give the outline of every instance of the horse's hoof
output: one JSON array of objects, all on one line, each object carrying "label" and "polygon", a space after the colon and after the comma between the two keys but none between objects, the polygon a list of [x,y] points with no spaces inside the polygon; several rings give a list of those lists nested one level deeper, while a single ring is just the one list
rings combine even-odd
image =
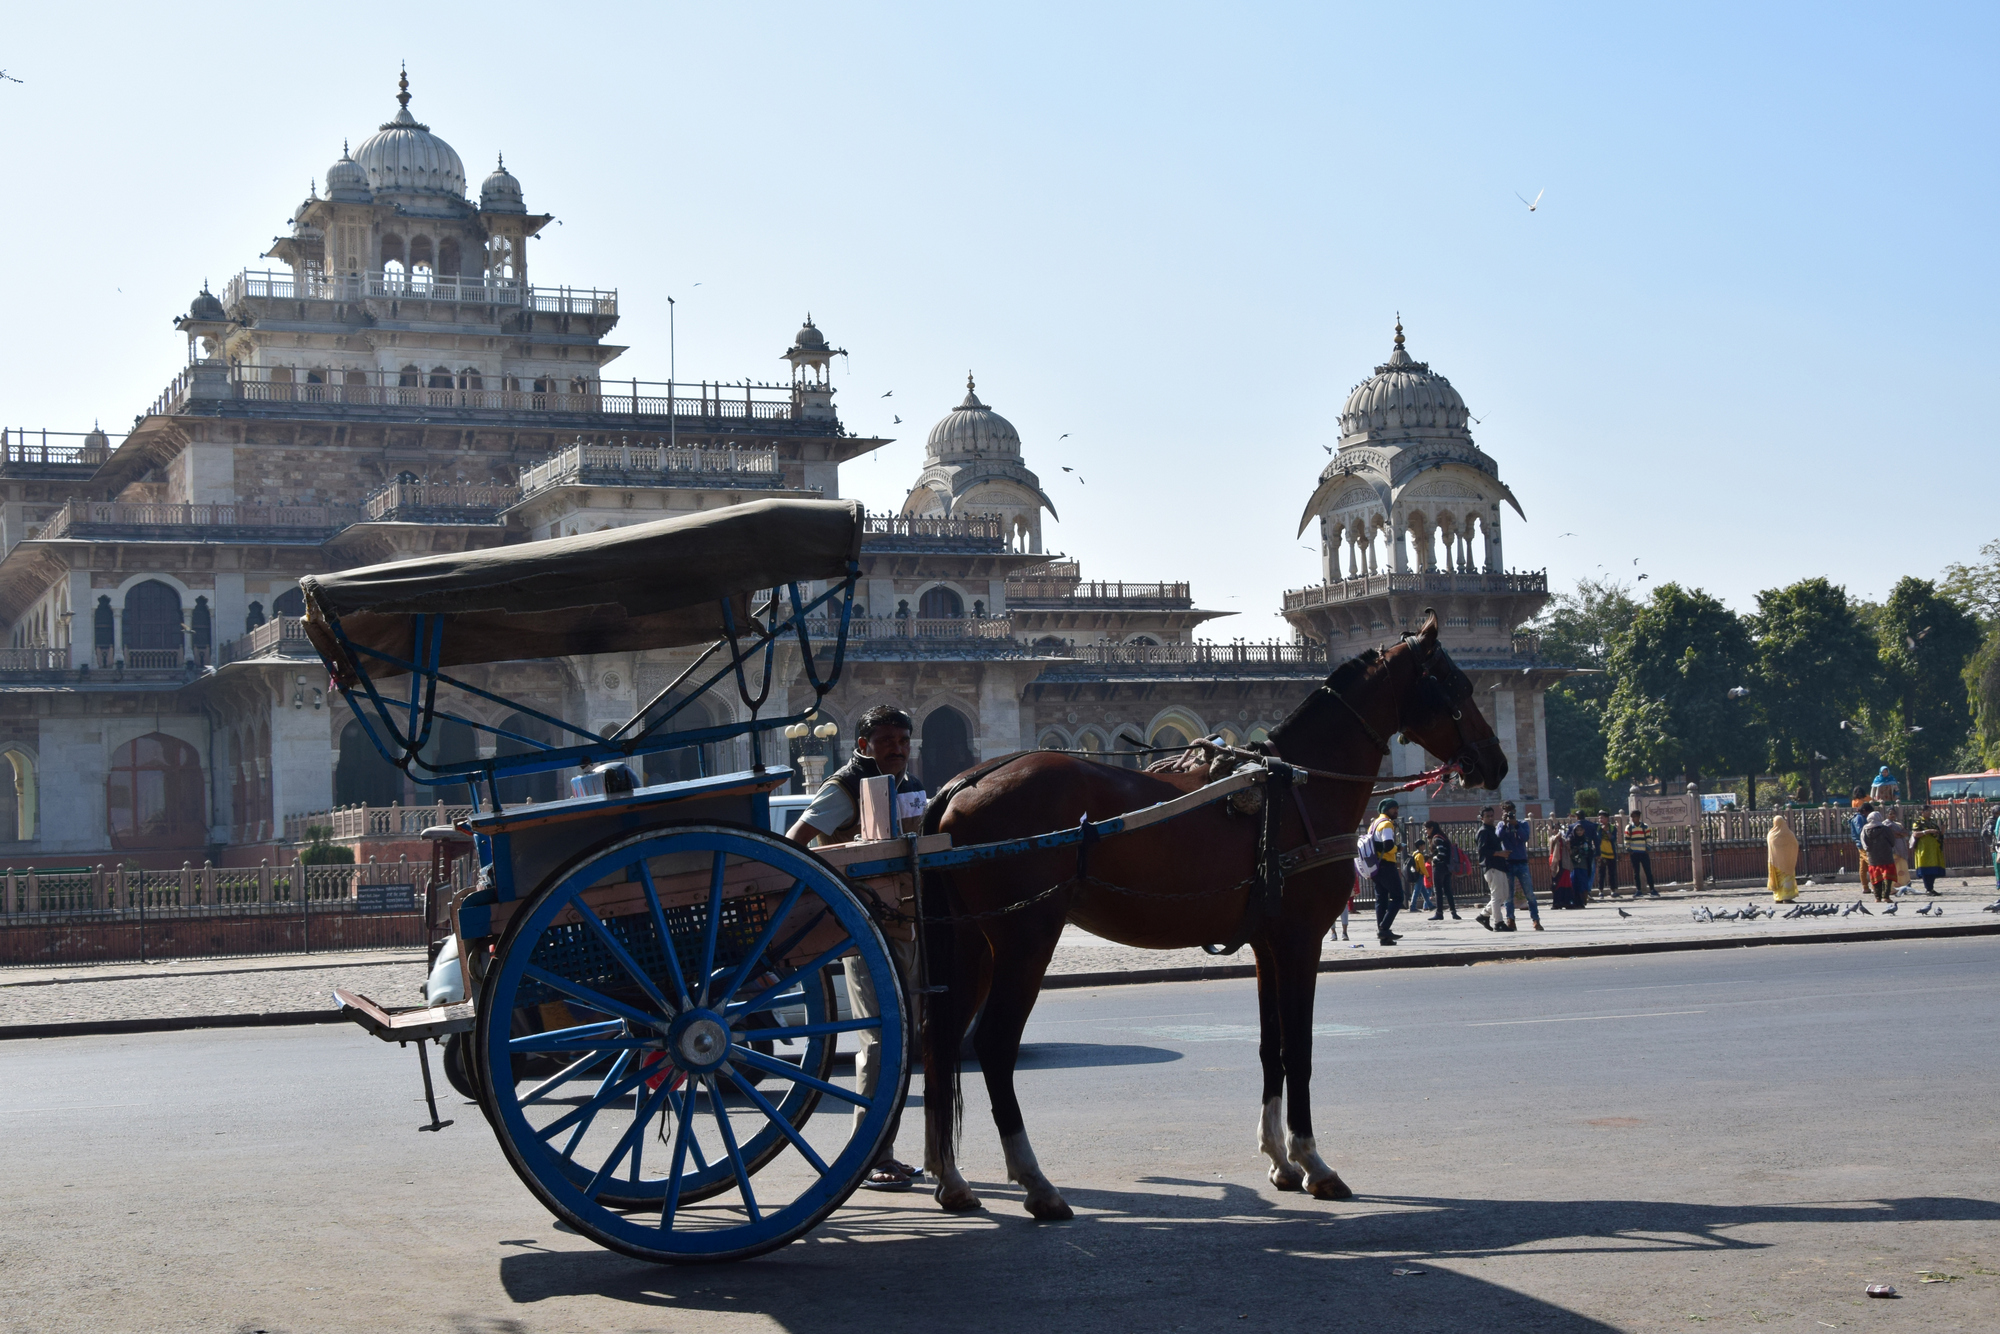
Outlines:
[{"label": "horse's hoof", "polygon": [[1333,1201],[1342,1201],[1352,1199],[1353,1193],[1336,1173],[1311,1184],[1310,1193],[1314,1199]]},{"label": "horse's hoof", "polygon": [[1045,1199],[1031,1199],[1024,1201],[1024,1206],[1031,1215],[1039,1221],[1067,1221],[1074,1218],[1073,1209],[1059,1196]]},{"label": "horse's hoof", "polygon": [[1274,1167],[1269,1174],[1270,1183],[1279,1191],[1298,1191],[1304,1187],[1304,1176],[1296,1172],[1286,1172]]},{"label": "horse's hoof", "polygon": [[983,1207],[979,1198],[968,1189],[948,1191],[940,1184],[933,1197],[943,1210],[954,1213],[975,1212]]}]

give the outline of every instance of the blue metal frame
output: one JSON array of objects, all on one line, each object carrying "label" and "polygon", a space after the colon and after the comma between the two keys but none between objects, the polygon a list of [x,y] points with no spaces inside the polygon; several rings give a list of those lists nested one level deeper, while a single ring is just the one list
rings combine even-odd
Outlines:
[{"label": "blue metal frame", "polygon": [[[466,783],[476,809],[481,806],[479,782],[484,780],[488,809],[500,811],[499,782],[504,778],[634,757],[780,729],[814,716],[820,700],[837,685],[842,668],[860,565],[850,561],[845,578],[807,602],[795,580],[784,586],[790,614],[780,620],[781,603],[776,588],[764,608],[768,621],[751,618],[756,637],[746,645],[730,597],[720,600],[725,632],[674,682],[606,738],[441,671],[445,624],[441,614],[413,615],[410,660],[359,644],[348,636],[336,616],[327,616],[327,627],[356,670],[353,682],[336,681],[367,736],[384,759],[427,787]],[[581,741],[570,745],[557,745],[437,708],[436,693],[440,682],[540,720]],[[527,753],[442,765],[431,765],[420,756],[440,718],[531,747]],[[788,631],[796,635],[815,702],[806,712],[770,718],[759,717],[771,689],[777,644]],[[660,732],[666,723],[732,673],[749,720],[681,732]],[[808,619],[838,597],[840,611],[833,661],[824,680],[818,673]],[[407,702],[388,700],[367,669],[367,659],[402,670],[411,675]],[[729,661],[649,722],[645,719],[726,643]],[[744,668],[762,651],[761,687],[753,697]]]}]

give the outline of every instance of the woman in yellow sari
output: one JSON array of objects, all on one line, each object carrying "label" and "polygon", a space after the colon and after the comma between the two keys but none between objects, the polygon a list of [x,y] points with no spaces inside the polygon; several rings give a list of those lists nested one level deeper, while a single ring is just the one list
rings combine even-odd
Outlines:
[{"label": "woman in yellow sari", "polygon": [[1775,902],[1786,903],[1795,900],[1797,896],[1796,868],[1800,845],[1796,836],[1781,816],[1774,815],[1771,829],[1767,835],[1768,884]]}]

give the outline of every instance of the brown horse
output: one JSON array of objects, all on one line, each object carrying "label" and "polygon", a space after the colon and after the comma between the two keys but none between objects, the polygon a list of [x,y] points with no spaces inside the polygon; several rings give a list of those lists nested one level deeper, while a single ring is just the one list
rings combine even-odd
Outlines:
[{"label": "brown horse", "polygon": [[[1286,879],[1278,912],[1267,916],[1251,904],[1263,816],[1225,799],[1152,827],[1090,845],[1087,879],[1014,912],[995,912],[1079,876],[1077,848],[1043,851],[934,874],[926,885],[930,913],[960,920],[932,922],[926,937],[931,987],[924,1013],[926,1156],[942,1207],[955,1212],[981,1204],[955,1165],[960,1047],[971,1015],[980,1015],[972,1043],[986,1081],[1010,1179],[1023,1185],[1027,1210],[1039,1219],[1069,1219],[1072,1211],[1035,1161],[1013,1085],[1021,1037],[1065,921],[1127,946],[1175,950],[1245,937],[1256,959],[1264,1079],[1258,1140],[1275,1186],[1333,1200],[1352,1194],[1316,1151],[1310,1115],[1312,1016],[1321,942],[1353,892],[1353,834],[1366,810],[1373,781],[1307,778],[1288,795],[1264,789],[1278,808],[1277,848],[1295,851],[1317,842],[1322,850]],[[1435,615],[1386,653],[1372,650],[1342,665],[1273,731],[1264,751],[1291,764],[1347,775],[1377,774],[1391,734],[1401,732],[1488,789],[1498,788],[1508,768],[1493,732],[1475,706],[1471,684],[1438,645]],[[946,785],[927,812],[926,829],[947,831],[957,845],[1002,841],[1110,818],[1179,796],[1189,784],[1050,752],[1029,752],[975,769]]]}]

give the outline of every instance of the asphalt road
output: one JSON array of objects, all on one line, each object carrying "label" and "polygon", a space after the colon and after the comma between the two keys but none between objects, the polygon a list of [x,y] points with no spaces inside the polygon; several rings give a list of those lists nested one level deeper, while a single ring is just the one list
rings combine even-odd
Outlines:
[{"label": "asphalt road", "polygon": [[[1317,1098],[1320,1145],[1360,1197],[1333,1205],[1273,1191],[1252,1151],[1257,1088],[1252,984],[1234,981],[1050,992],[1037,1011],[1022,1089],[1039,1158],[1079,1212],[1073,1223],[1039,1226],[1019,1210],[973,1077],[963,1162],[989,1203],[985,1214],[946,1218],[921,1194],[860,1194],[811,1239],[730,1268],[657,1268],[604,1252],[556,1228],[509,1172],[477,1110],[455,1103],[456,1126],[423,1134],[414,1056],[344,1027],[51,1040],[0,1045],[0,1331],[48,1331],[1188,1329],[1590,1330],[2000,1329],[2000,1114],[1996,1114],[2000,941],[1978,938],[1377,972],[1321,979]],[[1893,1282],[1900,1300],[1866,1300],[1869,1282]]]}]

